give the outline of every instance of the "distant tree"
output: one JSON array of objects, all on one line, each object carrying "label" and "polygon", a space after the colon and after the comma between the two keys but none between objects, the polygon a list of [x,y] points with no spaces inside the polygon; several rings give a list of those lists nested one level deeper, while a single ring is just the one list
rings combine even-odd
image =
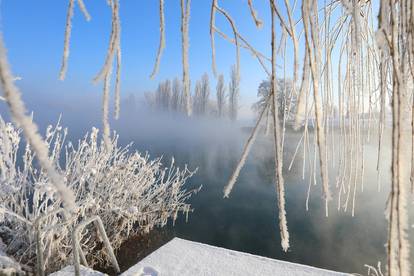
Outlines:
[{"label": "distant tree", "polygon": [[197,115],[201,115],[202,95],[202,91],[201,93],[202,87],[202,85],[199,79],[196,83],[193,97],[192,102],[193,108],[192,106],[193,112],[193,114]]},{"label": "distant tree", "polygon": [[172,89],[171,104],[171,109],[178,112],[179,110],[180,112],[181,104],[181,83],[179,79],[174,77]]},{"label": "distant tree", "polygon": [[[188,107],[192,114],[193,110],[193,97],[190,92],[187,96],[184,93],[184,88],[181,82],[180,105],[179,111],[188,115]],[[189,100],[189,108],[187,105],[187,100]],[[191,80],[190,83],[189,87],[191,88]]]},{"label": "distant tree", "polygon": [[[296,98],[292,96],[292,92],[293,84],[292,80],[286,79],[288,80],[281,79],[277,79],[277,89],[276,93],[280,108],[279,113],[279,117],[283,120],[286,114],[288,117],[286,118],[287,120],[292,119],[296,109]],[[260,83],[257,94],[258,98],[259,98],[257,102],[252,105],[252,109],[257,113],[258,113],[263,109],[268,98],[270,93],[271,88],[271,84],[269,80],[265,80]],[[269,115],[271,113],[266,113]]]},{"label": "distant tree", "polygon": [[121,105],[125,107],[123,109],[127,111],[131,111],[135,110],[137,105],[136,104],[136,99],[134,94],[130,93],[126,98],[122,100],[122,101]]},{"label": "distant tree", "polygon": [[163,102],[164,108],[166,111],[170,110],[171,106],[172,98],[172,87],[171,82],[170,80],[166,80],[164,83],[164,100]]},{"label": "distant tree", "polygon": [[221,73],[218,78],[217,84],[216,87],[217,107],[218,117],[222,118],[224,113],[226,102],[225,88],[224,81],[224,77]]},{"label": "distant tree", "polygon": [[253,104],[251,109],[257,113],[261,113],[259,112],[264,108],[265,104],[268,99],[270,92],[271,88],[271,84],[269,80],[263,80],[259,85],[257,93],[258,101]]},{"label": "distant tree", "polygon": [[201,92],[200,110],[200,114],[202,115],[206,115],[208,112],[208,107],[210,92],[209,79],[207,73],[204,73],[201,80]]},{"label": "distant tree", "polygon": [[149,91],[145,92],[144,93],[144,98],[145,102],[147,105],[148,106],[152,109],[154,109],[155,108],[157,103],[156,104],[155,94],[153,92]]},{"label": "distant tree", "polygon": [[[172,82],[168,80],[160,82],[155,92],[154,93],[148,92],[144,94],[147,105],[158,110],[180,112],[186,113],[186,100],[184,96],[181,83],[179,79],[175,78]],[[192,112],[196,115],[202,116],[213,113],[215,112],[210,112],[216,108],[209,98],[210,94],[210,87],[208,75],[205,73],[200,80],[197,81],[195,87],[193,95],[190,94]],[[224,95],[224,83],[222,75],[221,77],[221,86],[222,92]],[[222,104],[224,106],[224,100]]]},{"label": "distant tree", "polygon": [[230,119],[234,121],[237,120],[238,115],[238,111],[239,105],[238,107],[239,95],[240,86],[239,88],[240,81],[240,77],[234,65],[231,68],[231,79],[229,85],[229,115]]},{"label": "distant tree", "polygon": [[167,111],[170,109],[171,97],[172,93],[171,88],[171,83],[170,79],[160,83],[157,89],[155,97],[156,107],[162,110]]},{"label": "distant tree", "polygon": [[155,104],[154,104],[156,108],[161,108],[162,104],[163,96],[163,82],[162,82],[160,83],[159,83],[156,92],[155,90],[155,94],[154,98]]}]

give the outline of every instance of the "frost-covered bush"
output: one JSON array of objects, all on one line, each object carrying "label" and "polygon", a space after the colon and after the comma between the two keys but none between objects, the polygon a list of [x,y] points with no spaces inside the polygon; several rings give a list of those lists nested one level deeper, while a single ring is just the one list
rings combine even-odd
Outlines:
[{"label": "frost-covered bush", "polygon": [[[72,233],[75,227],[83,221],[94,216],[100,217],[113,248],[117,249],[129,235],[139,232],[147,232],[155,226],[164,226],[169,218],[175,220],[179,212],[189,213],[191,206],[185,202],[196,190],[186,191],[183,186],[187,179],[194,174],[185,167],[182,171],[174,166],[174,159],[168,168],[162,166],[161,159],[149,160],[148,156],[131,150],[131,145],[122,148],[117,145],[117,136],[113,139],[109,148],[98,139],[98,129],[94,128],[75,145],[66,141],[67,129],[63,129],[59,124],[47,128],[45,138],[51,158],[62,176],[66,185],[76,194],[76,210],[70,214],[62,208],[62,202],[56,191],[52,189],[46,172],[39,168],[30,146],[21,141],[21,131],[11,124],[6,122],[0,117],[0,235],[7,247],[6,252],[25,266],[34,267],[39,257],[36,250],[40,250],[47,270],[51,271],[72,262]],[[92,224],[81,232],[81,247],[89,265],[106,261],[107,257],[100,238]],[[40,249],[36,249],[39,238]]]}]

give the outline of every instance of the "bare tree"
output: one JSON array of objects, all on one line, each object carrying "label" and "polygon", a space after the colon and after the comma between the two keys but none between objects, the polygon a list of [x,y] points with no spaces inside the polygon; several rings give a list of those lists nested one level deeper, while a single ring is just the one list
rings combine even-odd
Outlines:
[{"label": "bare tree", "polygon": [[170,79],[160,83],[158,86],[155,97],[155,103],[156,107],[164,111],[168,111],[170,108],[171,98],[172,93],[171,88],[171,83]]},{"label": "bare tree", "polygon": [[200,80],[198,80],[195,86],[193,100],[192,98],[193,113],[197,115],[201,115],[202,113],[202,94],[201,89],[202,91],[202,86]]},{"label": "bare tree", "polygon": [[223,117],[225,107],[226,103],[226,97],[225,93],[226,91],[224,83],[224,76],[221,74],[220,74],[217,82],[216,89],[217,105],[218,117]]},{"label": "bare tree", "polygon": [[202,115],[206,115],[208,111],[208,107],[210,91],[209,80],[207,73],[204,73],[201,80],[201,100],[200,111]]},{"label": "bare tree", "polygon": [[171,106],[171,109],[174,111],[180,111],[181,90],[180,81],[177,79],[179,78],[174,78],[172,86]]}]

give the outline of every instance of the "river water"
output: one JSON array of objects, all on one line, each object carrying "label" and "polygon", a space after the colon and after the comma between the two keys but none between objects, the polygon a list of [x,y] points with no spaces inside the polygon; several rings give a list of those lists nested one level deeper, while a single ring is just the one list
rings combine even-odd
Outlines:
[{"label": "river water", "polygon": [[[278,259],[339,271],[366,274],[365,264],[375,265],[380,261],[385,271],[385,245],[387,237],[387,222],[384,214],[390,179],[390,170],[387,163],[390,154],[385,151],[381,177],[381,190],[378,192],[378,178],[376,168],[377,141],[372,141],[365,146],[365,165],[364,192],[359,187],[356,198],[356,212],[353,218],[350,212],[338,211],[335,199],[330,204],[330,216],[326,218],[318,174],[316,185],[312,185],[308,212],[305,207],[306,197],[309,181],[309,163],[305,168],[305,178],[302,174],[303,158],[301,147],[291,170],[288,167],[301,134],[288,130],[286,137],[284,160],[285,164],[284,173],[286,189],[286,208],[291,247],[287,253],[281,250],[278,223],[278,213],[276,192],[273,175],[274,168],[272,139],[260,134],[229,198],[223,200],[223,188],[237,162],[240,157],[243,145],[247,139],[252,121],[246,121],[234,124],[211,121],[192,122],[164,124],[162,128],[155,128],[142,134],[122,133],[121,137],[132,140],[139,151],[149,151],[151,156],[162,156],[167,165],[171,157],[175,157],[176,164],[180,166],[187,164],[193,169],[198,167],[198,171],[189,181],[186,187],[190,189],[203,185],[201,191],[189,200],[194,210],[186,221],[184,215],[180,216],[175,225],[168,224],[168,239],[174,236],[212,245]],[[336,177],[334,169],[330,174],[332,186]],[[331,189],[336,194],[336,187]]]}]

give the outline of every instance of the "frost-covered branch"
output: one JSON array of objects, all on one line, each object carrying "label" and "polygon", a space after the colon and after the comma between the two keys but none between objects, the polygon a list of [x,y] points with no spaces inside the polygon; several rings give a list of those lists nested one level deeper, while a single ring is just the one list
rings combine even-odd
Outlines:
[{"label": "frost-covered branch", "polygon": [[159,9],[160,29],[160,39],[159,46],[156,59],[153,70],[150,76],[150,78],[154,78],[158,71],[161,60],[162,54],[165,47],[165,27],[164,8],[164,0],[159,0]]},{"label": "frost-covered branch", "polygon": [[180,0],[181,8],[181,23],[182,45],[182,59],[183,73],[182,77],[183,85],[183,100],[185,105],[185,109],[187,116],[191,116],[192,112],[191,107],[190,84],[189,69],[188,55],[189,43],[189,28],[190,12],[191,0]]},{"label": "frost-covered branch", "polygon": [[[64,45],[63,54],[60,72],[59,73],[59,79],[64,81],[67,71],[69,54],[70,40],[72,28],[72,20],[74,12],[74,7],[75,5],[74,0],[69,0],[69,1],[66,18],[66,22],[64,40]],[[92,18],[87,10],[83,0],[77,0],[79,8],[84,15],[86,20],[88,21]]]}]

